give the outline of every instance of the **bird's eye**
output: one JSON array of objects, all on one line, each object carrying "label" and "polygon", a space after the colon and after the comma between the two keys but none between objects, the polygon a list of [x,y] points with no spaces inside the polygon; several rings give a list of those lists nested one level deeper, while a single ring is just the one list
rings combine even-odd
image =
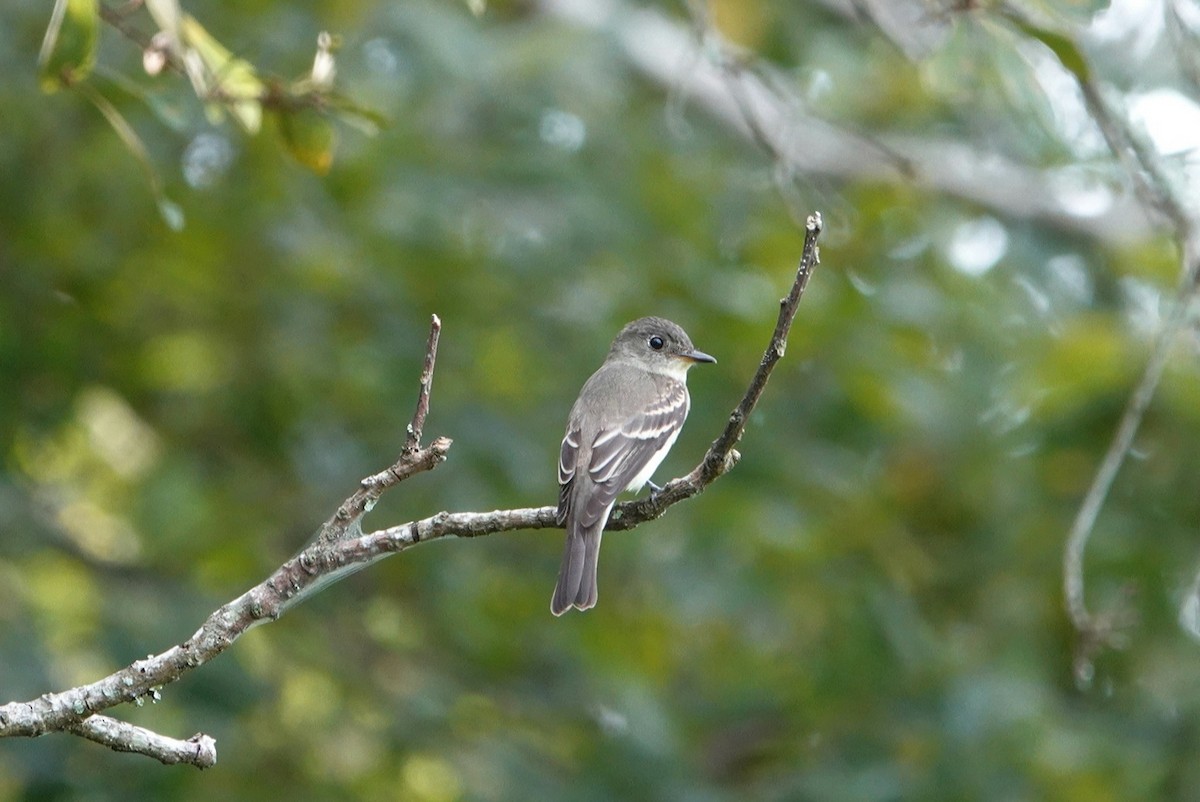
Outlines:
[{"label": "bird's eye", "polygon": [[664,341],[662,337],[656,335],[649,338],[648,344],[653,350],[658,351],[664,347]]}]

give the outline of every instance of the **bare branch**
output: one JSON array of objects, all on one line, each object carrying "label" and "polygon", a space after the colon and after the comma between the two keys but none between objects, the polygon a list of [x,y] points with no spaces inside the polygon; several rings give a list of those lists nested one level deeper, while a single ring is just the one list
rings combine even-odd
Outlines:
[{"label": "bare branch", "polygon": [[1175,336],[1178,332],[1175,318],[1184,316],[1185,307],[1177,304],[1160,333],[1140,381],[1130,397],[1117,429],[1073,522],[1064,550],[1064,587],[1068,612],[1075,627],[1083,633],[1096,630],[1096,624],[1086,605],[1084,596],[1083,553],[1099,513],[1119,469],[1132,446],[1134,438],[1163,373]]},{"label": "bare branch", "polygon": [[[273,620],[336,581],[379,560],[423,542],[449,536],[472,537],[523,529],[559,528],[555,506],[476,512],[445,512],[363,535],[360,520],[385,490],[444,461],[452,441],[438,437],[427,447],[419,447],[419,437],[427,414],[441,320],[434,315],[415,411],[400,458],[388,470],[362,480],[361,486],[324,525],[316,541],[280,566],[270,577],[210,614],[191,638],[163,652],[138,661],[95,682],[28,701],[0,704],[0,737],[35,736],[54,731],[68,731],[124,751],[142,752],[165,762],[184,762],[201,767],[215,762],[215,743],[202,733],[183,743],[97,714],[112,707],[151,695],[225,651],[243,634],[259,624]],[[735,448],[775,366],[785,353],[787,337],[809,277],[819,260],[817,242],[822,226],[819,212],[808,217],[802,255],[794,283],[781,304],[776,326],[755,374],[724,429],[689,475],[673,480],[647,499],[618,504],[610,520],[609,529],[629,529],[662,515],[668,507],[697,494],[732,467],[740,457]]]},{"label": "bare branch", "polygon": [[437,348],[441,329],[441,321],[435,313],[431,320],[431,328],[428,340],[426,355],[420,379],[420,389],[417,406],[411,421],[407,428],[407,434],[404,451],[408,452],[418,449],[426,417],[428,413],[433,374],[435,365]]},{"label": "bare branch", "polygon": [[818,211],[807,218],[804,246],[796,277],[788,295],[780,301],[780,311],[772,337],[744,396],[731,413],[725,429],[711,445],[700,464],[686,476],[667,483],[660,491],[645,499],[618,505],[610,518],[609,529],[624,529],[660,515],[673,504],[702,492],[705,487],[736,464],[740,456],[734,447],[741,438],[750,415],[761,397],[776,363],[783,357],[789,332],[801,298],[814,268],[819,262],[818,239],[822,229],[822,218]]},{"label": "bare branch", "polygon": [[421,375],[417,404],[412,418],[406,429],[406,437],[399,461],[383,471],[365,478],[360,483],[361,489],[341,505],[333,517],[323,525],[319,538],[319,542],[328,542],[347,536],[361,533],[360,521],[362,516],[371,509],[384,491],[415,474],[431,469],[444,460],[452,441],[447,438],[437,438],[429,448],[421,449],[420,442],[429,408],[432,383],[441,328],[440,318],[433,313]]},{"label": "bare branch", "polygon": [[[1099,128],[1113,156],[1123,166],[1138,197],[1144,206],[1163,215],[1171,225],[1179,242],[1185,242],[1195,223],[1182,200],[1177,196],[1155,153],[1110,106],[1095,78],[1076,76],[1088,113]],[[1183,273],[1189,273],[1190,263],[1183,259]]]},{"label": "bare branch", "polygon": [[[157,655],[152,655],[93,683],[56,694],[47,694],[34,701],[0,706],[0,737],[15,735],[35,736],[51,731],[74,728],[94,713],[147,696],[225,651],[239,636],[263,621],[278,619],[286,610],[373,560],[371,552],[337,545],[361,533],[360,520],[385,490],[420,472],[430,470],[444,461],[452,441],[442,437],[422,449],[412,434],[424,426],[441,322],[434,314],[421,381],[418,404],[404,448],[397,461],[385,471],[363,480],[359,489],[343,503],[321,529],[315,543],[279,567],[268,579],[212,613],[190,639]],[[131,742],[119,739],[112,725],[76,733],[95,739],[110,736],[127,745]],[[376,557],[397,551],[401,546],[379,549]]]},{"label": "bare branch", "polygon": [[[1091,676],[1093,656],[1103,648],[1121,646],[1123,632],[1133,618],[1122,602],[1098,615],[1090,612],[1086,603],[1084,583],[1084,554],[1101,509],[1131,447],[1162,376],[1174,342],[1187,323],[1187,307],[1198,291],[1197,279],[1200,274],[1200,223],[1179,195],[1162,166],[1157,153],[1134,132],[1128,121],[1110,106],[1097,79],[1086,63],[1075,68],[1063,63],[1080,88],[1089,115],[1096,124],[1116,161],[1124,168],[1136,194],[1146,208],[1162,216],[1171,224],[1181,254],[1178,290],[1169,314],[1163,323],[1139,381],[1129,397],[1114,436],[1078,510],[1064,544],[1063,561],[1064,602],[1069,617],[1081,639],[1075,662],[1076,679],[1085,684]],[[1007,4],[1000,9],[1003,15],[1029,29],[1036,29],[1020,9]],[[1058,49],[1052,49],[1056,56],[1062,57]],[[1075,56],[1081,60],[1085,57],[1076,51]]]},{"label": "bare branch", "polygon": [[101,715],[95,715],[69,728],[70,732],[108,747],[116,751],[143,754],[153,758],[166,765],[187,764],[203,769],[216,765],[216,740],[200,732],[185,740],[170,738],[144,728]]},{"label": "bare branch", "polygon": [[[1198,292],[1195,283],[1186,283],[1180,289],[1167,318],[1161,327],[1141,378],[1131,394],[1111,442],[1074,519],[1064,546],[1063,563],[1064,600],[1068,614],[1082,641],[1075,670],[1078,679],[1090,674],[1092,657],[1105,646],[1121,646],[1122,632],[1132,621],[1130,614],[1120,605],[1099,615],[1092,614],[1087,607],[1084,582],[1084,554],[1100,512],[1119,470],[1132,447],[1134,439],[1160,381],[1175,341],[1187,323],[1188,302]],[[1186,276],[1195,276],[1200,268],[1200,246],[1193,237],[1184,243],[1183,271]]]}]

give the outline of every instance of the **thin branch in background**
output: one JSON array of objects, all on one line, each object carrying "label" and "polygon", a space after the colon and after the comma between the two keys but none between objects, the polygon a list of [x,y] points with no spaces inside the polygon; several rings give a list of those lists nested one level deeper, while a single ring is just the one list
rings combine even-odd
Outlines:
[{"label": "thin branch in background", "polygon": [[[240,637],[255,626],[278,619],[282,614],[350,573],[420,543],[449,536],[474,537],[525,529],[559,528],[553,506],[481,512],[446,512],[362,535],[360,521],[384,490],[443,461],[450,446],[448,438],[437,438],[427,447],[419,447],[419,435],[429,408],[429,396],[441,323],[434,315],[416,409],[403,452],[393,467],[363,480],[359,489],[338,508],[314,543],[276,569],[270,577],[210,614],[191,638],[160,653],[138,661],[95,682],[30,700],[0,705],[0,737],[35,736],[54,731],[68,731],[123,751],[138,752],[169,763],[175,758],[195,766],[213,765],[216,744],[203,733],[182,742],[96,714],[155,693],[227,650]],[[782,300],[776,325],[758,368],[725,427],[690,474],[674,480],[646,499],[623,503],[615,509],[608,529],[629,529],[662,515],[669,506],[699,493],[738,462],[735,448],[776,364],[785,354],[787,337],[804,290],[819,259],[820,213],[809,216],[800,264],[789,294]]]},{"label": "thin branch in background", "polygon": [[1200,90],[1200,36],[1187,19],[1192,15],[1180,9],[1182,0],[1168,0],[1164,5],[1165,28],[1182,75],[1189,85],[1194,97]]},{"label": "thin branch in background", "polygon": [[[1075,75],[1089,115],[1097,125],[1105,141],[1116,160],[1124,168],[1137,195],[1145,207],[1162,215],[1172,225],[1177,241],[1184,242],[1195,223],[1185,204],[1175,194],[1170,179],[1164,171],[1154,150],[1131,129],[1128,121],[1117,114],[1111,107],[1094,77]],[[1184,274],[1188,269],[1187,260],[1183,260]]]},{"label": "thin branch in background", "polygon": [[[1064,547],[1063,566],[1064,598],[1069,617],[1082,638],[1075,669],[1077,679],[1084,682],[1090,676],[1092,659],[1104,646],[1121,646],[1122,632],[1133,622],[1130,613],[1119,605],[1100,615],[1093,615],[1087,608],[1084,581],[1084,554],[1099,514],[1119,470],[1130,451],[1141,423],[1160,382],[1174,344],[1188,322],[1188,306],[1197,291],[1195,283],[1185,283],[1180,289],[1158,334],[1141,378],[1130,396],[1111,442],[1074,519]],[[1195,276],[1200,262],[1200,247],[1194,236],[1183,243],[1184,276]]]},{"label": "thin branch in background", "polygon": [[1104,646],[1121,646],[1123,632],[1133,621],[1130,612],[1119,605],[1099,615],[1093,615],[1087,608],[1084,581],[1084,553],[1099,514],[1119,470],[1130,451],[1135,437],[1163,374],[1171,349],[1182,322],[1175,319],[1185,317],[1185,306],[1176,303],[1169,319],[1160,331],[1140,381],[1130,396],[1115,433],[1074,519],[1064,546],[1063,567],[1064,598],[1068,614],[1082,641],[1075,662],[1076,680],[1085,685],[1090,680],[1093,658]]},{"label": "thin branch in background", "polygon": [[[724,84],[724,92],[731,102],[735,122],[749,139],[774,162],[773,180],[788,212],[799,225],[806,225],[795,196],[798,189],[798,177],[803,174],[801,156],[814,131],[819,129],[834,132],[841,140],[854,144],[858,150],[872,153],[898,175],[913,177],[916,169],[913,162],[875,138],[842,125],[835,125],[807,111],[791,84],[753,54],[734,45],[715,28],[706,4],[694,0],[688,4],[696,58],[703,58]],[[686,88],[682,83],[677,89],[681,96]]]},{"label": "thin branch in background", "polygon": [[[922,188],[966,200],[1004,216],[1083,235],[1110,246],[1142,241],[1152,230],[1146,215],[1136,199],[1124,194],[1113,199],[1109,208],[1100,214],[1082,214],[1065,202],[1059,189],[1061,171],[1026,165],[998,152],[981,149],[965,140],[889,131],[873,139],[912,167],[911,171],[897,169],[897,161],[864,144],[857,136],[803,114],[789,79],[772,82],[771,91],[759,91],[759,81],[746,80],[743,94],[752,104],[763,129],[780,132],[803,131],[803,137],[778,136],[775,141],[786,154],[789,169],[812,180],[829,176],[849,181],[909,185],[915,173]],[[574,0],[537,0],[538,11],[570,26],[603,34],[617,44],[630,67],[668,92],[686,91],[689,101],[742,138],[753,140],[719,67],[702,51],[690,27],[647,5],[618,0],[597,3]],[[786,101],[778,96],[786,86]]]},{"label": "thin branch in background", "polygon": [[1084,554],[1101,510],[1120,469],[1130,451],[1145,414],[1155,394],[1176,339],[1188,321],[1187,309],[1197,292],[1197,277],[1200,273],[1200,225],[1178,195],[1156,152],[1131,126],[1128,120],[1111,107],[1084,54],[1070,38],[1036,24],[1017,8],[1007,4],[999,9],[1000,14],[1043,42],[1075,80],[1080,89],[1088,114],[1097,126],[1116,161],[1125,169],[1132,187],[1145,207],[1161,215],[1171,225],[1180,253],[1179,289],[1157,336],[1139,382],[1131,392],[1119,424],[1074,519],[1064,545],[1063,560],[1064,601],[1067,613],[1081,640],[1075,661],[1076,680],[1085,685],[1091,678],[1093,657],[1105,647],[1121,647],[1124,633],[1134,618],[1123,599],[1101,614],[1092,614],[1086,605],[1084,578]]}]

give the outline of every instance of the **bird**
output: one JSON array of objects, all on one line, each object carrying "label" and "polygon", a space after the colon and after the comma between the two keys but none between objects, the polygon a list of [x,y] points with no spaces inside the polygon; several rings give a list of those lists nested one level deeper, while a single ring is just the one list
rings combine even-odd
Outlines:
[{"label": "bird", "polygon": [[685,382],[689,369],[697,363],[716,363],[716,358],[695,348],[687,333],[677,324],[661,317],[643,317],[627,324],[618,332],[600,368],[585,382],[569,414],[558,463],[559,497],[555,520],[566,529],[566,544],[551,604],[551,612],[558,617],[570,609],[587,610],[597,604],[597,566],[601,536],[619,492],[638,492],[650,479],[675,442],[690,410],[690,396]]}]

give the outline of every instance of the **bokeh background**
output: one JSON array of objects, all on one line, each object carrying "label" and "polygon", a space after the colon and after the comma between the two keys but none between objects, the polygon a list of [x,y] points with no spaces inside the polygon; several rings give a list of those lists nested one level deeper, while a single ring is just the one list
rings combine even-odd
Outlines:
[{"label": "bokeh background", "polygon": [[[374,138],[340,124],[336,162],[323,178],[291,161],[268,123],[256,138],[211,122],[179,76],[145,77],[137,48],[106,27],[94,83],[140,134],[180,219],[161,216],[144,172],[102,116],[76,92],[39,93],[35,63],[51,5],[21,0],[6,4],[0,56],[0,698],[16,701],[91,680],[188,637],[209,611],[256,583],[305,542],[361,477],[391,463],[411,414],[430,313],[445,322],[427,433],[455,439],[448,462],[392,491],[365,521],[374,529],[436,512],[553,504],[557,447],[567,409],[621,323],[648,313],[677,319],[720,364],[692,372],[693,417],[658,479],[687,472],[719,431],[754,369],[800,255],[804,214],[824,213],[823,260],[802,303],[788,351],[745,435],[738,469],[658,521],[606,538],[597,609],[556,619],[548,611],[562,535],[548,530],[425,544],[340,583],[162,692],[160,703],[112,712],[178,738],[202,730],[218,739],[214,770],[167,767],[62,734],[0,743],[0,799],[796,800],[1200,799],[1200,648],[1176,619],[1199,563],[1200,385],[1195,336],[1185,332],[1100,518],[1086,561],[1090,604],[1131,600],[1126,649],[1100,652],[1086,677],[1073,671],[1077,640],[1062,608],[1061,553],[1067,530],[1147,358],[1180,273],[1169,230],[1144,216],[1052,51],[988,9],[941,15],[919,3],[714,1],[707,5],[490,1],[480,14],[453,0],[185,3],[216,38],[266,72],[294,78],[310,68],[319,30],[339,34],[338,87],[391,122]],[[1127,1],[1025,4],[1082,43],[1118,108],[1162,155],[1179,192],[1189,196],[1195,90],[1179,57],[1196,4]],[[796,158],[782,164],[685,86],[684,77],[716,59],[716,44],[687,57],[669,49],[708,24],[783,98]]]}]

